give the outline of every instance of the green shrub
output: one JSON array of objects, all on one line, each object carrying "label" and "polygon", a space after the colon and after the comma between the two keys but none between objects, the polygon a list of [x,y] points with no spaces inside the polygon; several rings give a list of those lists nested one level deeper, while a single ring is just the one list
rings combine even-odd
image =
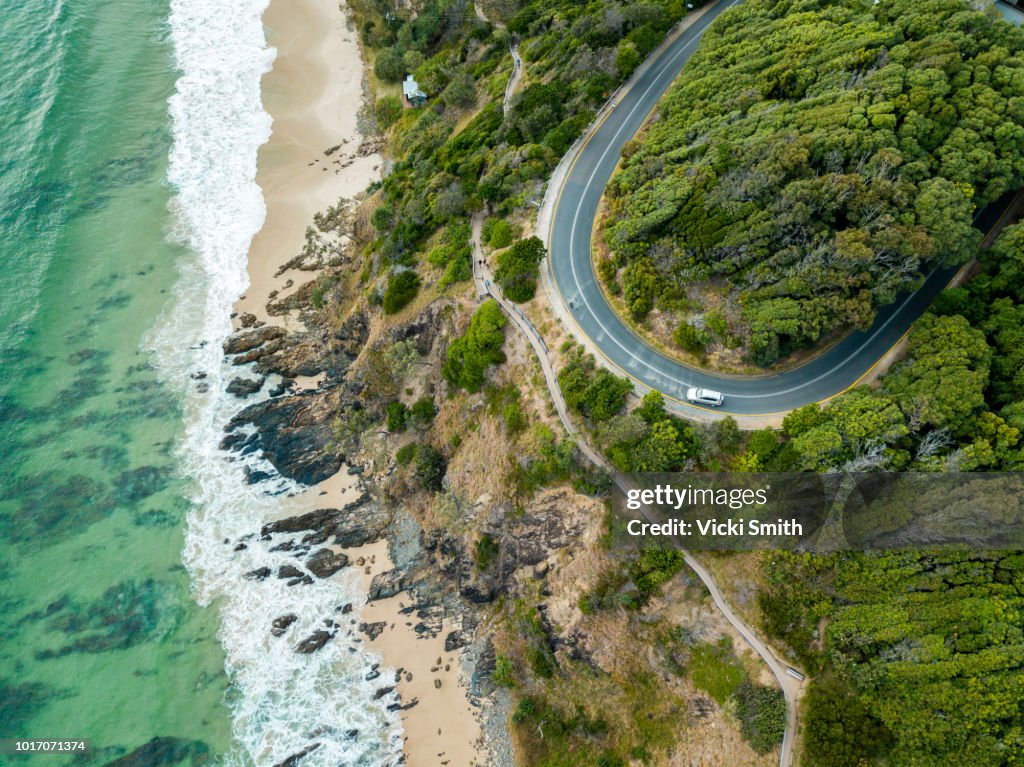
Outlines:
[{"label": "green shrub", "polygon": [[394,214],[392,209],[387,203],[383,203],[373,210],[373,212],[370,217],[371,224],[380,232],[386,232],[391,226]]},{"label": "green shrub", "polygon": [[499,552],[499,542],[492,536],[488,534],[483,534],[476,542],[474,548],[476,563],[479,570],[484,571],[493,563]]},{"label": "green shrub", "polygon": [[385,131],[394,124],[398,120],[402,113],[403,108],[401,103],[396,97],[386,96],[377,100],[374,105],[374,116],[380,129]]},{"label": "green shrub", "polygon": [[646,602],[665,583],[680,571],[685,564],[685,560],[682,552],[676,549],[646,549],[641,554],[632,564],[630,568],[630,574],[637,589],[642,602]]},{"label": "green shrub", "polygon": [[386,408],[386,422],[388,431],[395,433],[403,431],[407,426],[408,411],[405,405],[400,401],[395,401],[388,404]]},{"label": "green shrub", "polygon": [[417,445],[414,442],[401,446],[396,453],[396,460],[399,465],[408,465],[413,459],[415,457]]},{"label": "green shrub", "polygon": [[420,285],[420,280],[417,274],[412,270],[390,275],[382,301],[382,306],[385,314],[395,314],[410,303],[417,295]]},{"label": "green shrub", "polygon": [[554,676],[556,668],[554,660],[549,651],[545,648],[533,646],[528,650],[528,660],[533,673],[538,677],[545,679],[549,679]]},{"label": "green shrub", "polygon": [[532,237],[515,242],[515,244],[498,254],[495,278],[509,299],[516,302],[528,301],[535,296],[539,264],[545,255],[545,248],[539,238]]},{"label": "green shrub", "polygon": [[415,402],[409,409],[409,415],[416,423],[419,428],[426,428],[433,420],[437,411],[432,398],[428,397],[422,397]]},{"label": "green shrub", "polygon": [[496,658],[494,671],[492,675],[492,679],[497,686],[510,689],[516,686],[515,670],[515,666],[513,662],[509,657],[499,654]]},{"label": "green shrub", "polygon": [[479,391],[485,381],[486,370],[490,365],[504,362],[505,358],[502,348],[504,341],[504,327],[507,321],[499,305],[493,300],[488,300],[481,305],[474,314],[464,335],[453,342],[449,347],[443,369],[443,375],[450,383],[472,392]]},{"label": "green shrub", "polygon": [[703,357],[706,352],[706,347],[710,340],[708,335],[704,330],[699,329],[684,321],[678,326],[673,335],[673,339],[678,346],[688,353]]},{"label": "green shrub", "polygon": [[736,694],[737,702],[736,714],[741,724],[741,733],[755,751],[762,754],[770,752],[781,744],[785,732],[786,720],[786,706],[782,691],[776,687],[769,687],[755,684],[748,681],[741,684]]},{"label": "green shrub", "polygon": [[396,47],[391,47],[379,51],[374,62],[374,72],[377,77],[383,81],[388,82],[397,82],[402,79],[404,72],[404,64],[401,52]]},{"label": "green shrub", "polygon": [[421,444],[416,447],[415,456],[415,475],[425,489],[434,492],[441,490],[447,466],[443,455],[439,450],[428,444]]},{"label": "green shrub", "polygon": [[514,233],[512,225],[505,219],[490,218],[485,223],[482,229],[481,235],[484,242],[495,249],[499,249],[507,247],[512,243]]}]

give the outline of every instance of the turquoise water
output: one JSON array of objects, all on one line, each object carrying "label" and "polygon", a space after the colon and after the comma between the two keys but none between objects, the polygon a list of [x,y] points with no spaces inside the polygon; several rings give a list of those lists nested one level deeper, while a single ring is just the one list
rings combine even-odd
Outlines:
[{"label": "turquoise water", "polygon": [[[304,750],[303,767],[391,765],[401,752],[401,726],[366,671],[378,660],[335,622],[343,605],[354,604],[353,622],[365,597],[355,570],[293,588],[280,578],[246,578],[256,568],[303,564],[293,553],[253,535],[272,517],[305,510],[299,488],[278,477],[262,487],[245,483],[245,468],[272,469],[258,454],[239,460],[217,449],[226,425],[242,404],[223,390],[238,371],[222,355],[234,303],[247,287],[246,255],[264,216],[263,198],[255,182],[257,149],[269,136],[272,122],[261,106],[260,79],[272,64],[261,19],[267,0],[77,0],[21,0],[0,9],[0,108],[5,117],[0,137],[0,545],[0,738],[90,738],[95,751],[87,757],[0,756],[0,764],[271,767]],[[315,653],[296,653],[298,643],[328,625],[339,635]],[[296,617],[282,637],[269,634],[273,619],[286,614]]]},{"label": "turquoise water", "polygon": [[[166,2],[139,0],[65,2],[22,0],[0,8],[0,111],[5,115],[0,134],[0,562],[0,737],[91,738],[94,754],[75,764],[104,764],[161,737],[137,764],[204,764],[229,750],[231,730],[227,680],[215,611],[195,604],[181,556],[189,504],[173,450],[183,428],[180,402],[160,383],[144,348],[145,336],[167,304],[183,252],[165,240],[171,191],[165,182],[171,138],[166,105],[175,84]],[[67,764],[59,757],[0,757],[5,764]]]}]

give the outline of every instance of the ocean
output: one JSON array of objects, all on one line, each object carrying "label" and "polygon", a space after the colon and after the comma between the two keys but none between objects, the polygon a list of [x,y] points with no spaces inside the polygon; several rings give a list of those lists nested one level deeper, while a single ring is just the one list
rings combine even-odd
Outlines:
[{"label": "ocean", "polygon": [[[380,765],[400,754],[401,726],[364,677],[376,658],[341,639],[308,656],[294,652],[294,644],[361,596],[356,575],[290,588],[280,578],[246,579],[245,572],[294,561],[252,537],[265,521],[288,511],[294,487],[284,480],[246,485],[243,464],[217,449],[225,425],[240,403],[222,392],[229,375],[220,346],[231,330],[231,306],[246,287],[246,251],[265,214],[255,177],[257,148],[270,136],[271,120],[261,107],[259,79],[274,61],[261,22],[264,0],[120,0],[21,0],[0,8],[0,103],[5,117],[0,140],[0,557],[0,738],[88,738],[93,752],[82,757],[0,755],[0,764],[137,765],[272,765],[313,746],[302,765]],[[271,620],[289,613],[298,616],[283,638],[269,636]],[[245,460],[265,469],[258,455]]]}]

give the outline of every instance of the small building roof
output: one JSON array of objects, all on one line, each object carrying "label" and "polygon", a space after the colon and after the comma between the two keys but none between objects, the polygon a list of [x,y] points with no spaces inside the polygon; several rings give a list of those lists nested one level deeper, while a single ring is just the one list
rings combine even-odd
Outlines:
[{"label": "small building roof", "polygon": [[403,95],[407,100],[411,100],[415,98],[425,99],[426,95],[420,88],[413,75],[408,75],[402,84]]}]

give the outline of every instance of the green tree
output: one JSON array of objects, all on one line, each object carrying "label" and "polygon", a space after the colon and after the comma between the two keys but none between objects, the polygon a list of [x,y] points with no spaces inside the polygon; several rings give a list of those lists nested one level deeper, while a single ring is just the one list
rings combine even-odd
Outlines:
[{"label": "green tree", "polygon": [[971,416],[985,405],[984,392],[988,384],[991,353],[982,332],[971,328],[967,320],[958,315],[942,317],[927,314],[919,320],[910,334],[906,359],[892,370],[884,379],[884,389],[897,401],[912,423],[947,428],[958,434],[969,424]]},{"label": "green tree", "polygon": [[395,314],[410,303],[417,295],[420,285],[420,279],[414,271],[409,270],[394,274],[389,277],[386,289],[383,296],[382,303],[383,310],[387,314]]},{"label": "green tree", "polygon": [[474,81],[471,75],[464,71],[459,71],[452,79],[442,93],[442,99],[447,106],[455,108],[469,107],[475,105],[477,99]]},{"label": "green tree", "polygon": [[592,379],[583,392],[580,407],[583,413],[595,421],[606,421],[620,412],[624,406],[626,395],[634,389],[632,383],[626,379],[620,378],[605,370],[601,370]]},{"label": "green tree", "polygon": [[371,224],[380,232],[385,232],[390,228],[394,214],[392,209],[387,203],[383,203],[376,207],[370,217]]},{"label": "green tree", "polygon": [[616,59],[615,64],[621,78],[625,78],[632,74],[642,61],[642,57],[633,42],[628,40],[622,40],[617,47]]},{"label": "green tree", "polygon": [[783,431],[790,437],[796,437],[823,423],[828,419],[817,402],[796,409],[787,414],[783,420]]},{"label": "green tree", "polygon": [[386,48],[378,52],[374,61],[374,73],[380,79],[386,82],[397,82],[401,80],[405,71],[401,52],[396,48]]},{"label": "green tree", "polygon": [[518,302],[524,302],[532,299],[535,294],[539,265],[545,254],[545,249],[540,239],[536,237],[530,237],[518,241],[506,250],[500,252],[497,257],[497,267],[495,278],[509,299]]},{"label": "green tree", "polygon": [[483,303],[475,312],[464,335],[453,342],[449,347],[443,369],[443,375],[451,383],[472,392],[479,391],[485,382],[485,375],[488,367],[506,361],[502,348],[504,341],[504,328],[507,321],[498,304],[492,299]]},{"label": "green tree", "polygon": [[386,421],[388,431],[395,433],[403,431],[407,427],[408,411],[405,405],[400,401],[395,401],[388,404],[386,411]]}]

